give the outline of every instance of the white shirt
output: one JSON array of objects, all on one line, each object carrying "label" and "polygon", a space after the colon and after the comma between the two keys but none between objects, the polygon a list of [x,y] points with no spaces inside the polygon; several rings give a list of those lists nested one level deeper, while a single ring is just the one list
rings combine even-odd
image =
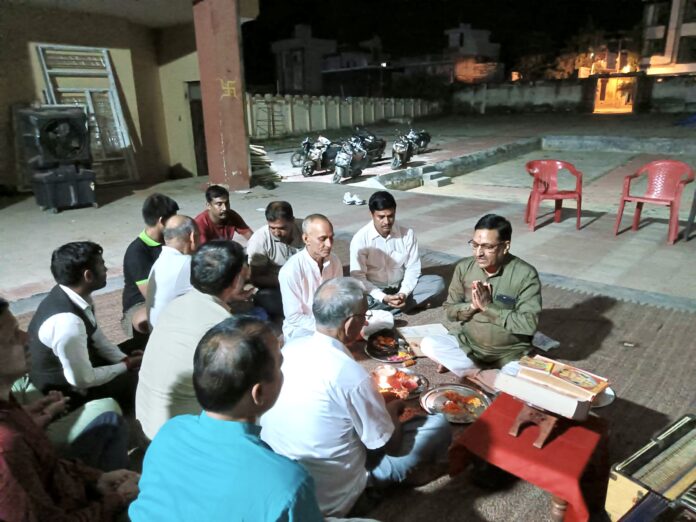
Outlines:
[{"label": "white shirt", "polygon": [[312,336],[295,339],[282,348],[284,381],[277,403],[260,418],[261,436],[276,452],[301,462],[313,476],[319,505],[324,515],[343,516],[349,511],[366,486],[368,474],[365,467],[366,449],[382,448],[392,436],[394,426],[383,400],[369,374],[352,356],[342,343],[316,331]]},{"label": "white shirt", "polygon": [[161,312],[167,304],[175,298],[188,292],[192,287],[190,280],[192,256],[184,254],[174,248],[164,245],[160,255],[153,265],[149,275],[146,305],[150,325],[154,327]]},{"label": "white shirt", "polygon": [[[69,384],[79,389],[84,389],[101,385],[110,381],[127,370],[125,363],[121,362],[126,356],[117,346],[110,342],[98,327],[92,336],[93,343],[100,356],[115,364],[93,368],[89,358],[87,332],[81,318],[72,313],[59,313],[48,318],[39,328],[38,335],[40,342],[49,347],[60,360],[65,378]],[[93,303],[89,297],[87,301],[71,289],[63,285],[59,285],[73,303],[83,311],[91,323],[96,326],[96,320],[92,309]]]},{"label": "white shirt", "polygon": [[183,414],[198,414],[201,409],[196,398],[192,380],[193,372],[193,358],[196,347],[203,336],[209,329],[230,316],[228,309],[224,303],[216,297],[193,290],[171,301],[161,314],[158,321],[149,338],[142,361],[136,393],[136,418],[140,421],[144,434],[152,440],[163,424],[173,416]]},{"label": "white shirt", "polygon": [[289,259],[279,272],[279,283],[283,304],[284,316],[283,333],[286,340],[313,333],[315,325],[312,309],[314,294],[323,281],[342,276],[343,272],[342,264],[336,255],[332,253],[325,261],[321,273],[317,263],[309,254],[305,248]]},{"label": "white shirt", "polygon": [[399,287],[399,292],[407,296],[411,294],[415,287],[421,274],[421,263],[419,255],[418,245],[413,229],[402,227],[395,222],[390,233],[386,238],[382,237],[376,229],[372,220],[355,234],[350,243],[350,272],[351,276],[363,282],[367,290],[375,300],[382,301],[385,295],[382,289],[389,287]]},{"label": "white shirt", "polygon": [[268,265],[282,266],[295,254],[304,247],[304,243],[302,239],[301,220],[295,218],[292,231],[293,236],[290,244],[283,243],[271,233],[268,224],[255,231],[249,240],[247,246],[247,252],[250,266],[264,267]]}]

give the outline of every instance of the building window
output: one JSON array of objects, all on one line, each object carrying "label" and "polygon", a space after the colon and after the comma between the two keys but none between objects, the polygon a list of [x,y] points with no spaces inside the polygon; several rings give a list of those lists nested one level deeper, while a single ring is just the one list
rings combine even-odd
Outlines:
[{"label": "building window", "polygon": [[679,45],[677,60],[677,63],[696,63],[696,37],[692,36],[680,38]]},{"label": "building window", "polygon": [[665,47],[665,38],[660,38],[658,39],[649,39],[645,40],[643,52],[643,56],[649,57],[655,55],[664,55]]},{"label": "building window", "polygon": [[686,0],[684,9],[684,13],[683,22],[686,23],[696,22],[696,0]]},{"label": "building window", "polygon": [[656,2],[648,4],[645,8],[644,15],[645,13],[644,21],[646,27],[654,26],[667,25],[669,18],[671,6],[671,2],[663,1],[661,2]]}]

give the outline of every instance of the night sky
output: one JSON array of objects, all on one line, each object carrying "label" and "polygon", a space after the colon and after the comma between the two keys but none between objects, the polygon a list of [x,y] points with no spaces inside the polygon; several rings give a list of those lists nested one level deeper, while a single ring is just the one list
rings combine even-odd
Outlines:
[{"label": "night sky", "polygon": [[385,51],[395,57],[406,55],[437,53],[447,45],[443,29],[456,27],[460,23],[470,23],[475,29],[487,29],[491,31],[491,40],[501,44],[501,59],[509,68],[519,56],[537,52],[554,54],[563,48],[571,37],[587,29],[612,31],[633,29],[640,26],[644,4],[641,0],[477,0],[260,0],[260,13],[257,19],[243,25],[246,76],[248,84],[272,84],[275,80],[273,56],[269,48],[272,41],[292,36],[294,25],[300,23],[310,24],[314,36],[336,40],[340,43],[356,43],[376,35],[381,38]]}]

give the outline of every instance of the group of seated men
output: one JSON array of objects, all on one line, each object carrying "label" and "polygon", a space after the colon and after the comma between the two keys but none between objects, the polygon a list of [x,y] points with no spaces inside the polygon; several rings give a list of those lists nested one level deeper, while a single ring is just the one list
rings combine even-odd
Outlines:
[{"label": "group of seated men", "polygon": [[[5,301],[0,301],[0,486],[22,502],[0,500],[0,520],[60,519],[84,512],[92,519],[112,520],[134,499],[127,513],[131,520],[310,520],[361,515],[370,505],[372,491],[394,484],[421,485],[445,472],[450,427],[442,415],[416,416],[402,422],[403,400],[386,403],[367,371],[353,357],[351,350],[360,341],[373,309],[398,314],[436,303],[446,289],[442,277],[423,274],[414,230],[396,223],[396,200],[386,191],[375,192],[369,200],[370,221],[357,232],[350,243],[350,277],[344,277],[342,263],[332,251],[334,236],[332,222],[320,213],[298,220],[288,202],[274,201],[266,207],[266,225],[255,232],[229,206],[229,192],[215,185],[206,191],[207,209],[195,218],[177,214],[178,204],[163,194],[151,194],[142,206],[146,228],[128,247],[124,260],[123,325],[140,342],[120,347],[110,342],[97,325],[91,294],[107,283],[101,246],[87,241],[65,244],[54,251],[50,267],[57,284],[39,306],[29,326],[29,339],[19,328]],[[423,339],[421,347],[427,356],[460,377],[488,366],[514,372],[516,361],[529,350],[541,308],[540,282],[535,268],[509,253],[512,228],[504,217],[488,214],[477,222],[471,242],[473,254],[457,264],[444,305],[447,319],[459,324],[448,335]],[[137,418],[149,443],[141,476],[122,469],[127,463],[123,421],[113,412],[87,417],[85,412],[95,402],[114,399]],[[50,436],[50,422],[67,410],[91,420],[64,450],[56,447]],[[21,408],[15,386],[27,374],[32,386],[46,396]],[[236,233],[248,239],[246,250],[232,239]],[[28,344],[32,364],[26,362],[24,346]],[[282,338],[275,326],[282,320]],[[91,466],[67,458],[78,457]]]}]

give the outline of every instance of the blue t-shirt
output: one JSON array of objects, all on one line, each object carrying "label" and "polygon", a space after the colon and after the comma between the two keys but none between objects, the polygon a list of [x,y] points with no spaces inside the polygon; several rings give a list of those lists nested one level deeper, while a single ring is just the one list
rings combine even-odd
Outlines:
[{"label": "blue t-shirt", "polygon": [[260,427],[253,424],[213,419],[203,412],[199,416],[183,415],[172,418],[160,430],[147,450],[140,482],[140,494],[129,510],[130,519],[135,522],[204,520],[208,522],[219,521],[231,522],[292,521],[304,522],[323,521],[316,499],[313,479],[302,465],[276,453],[259,438]]}]

